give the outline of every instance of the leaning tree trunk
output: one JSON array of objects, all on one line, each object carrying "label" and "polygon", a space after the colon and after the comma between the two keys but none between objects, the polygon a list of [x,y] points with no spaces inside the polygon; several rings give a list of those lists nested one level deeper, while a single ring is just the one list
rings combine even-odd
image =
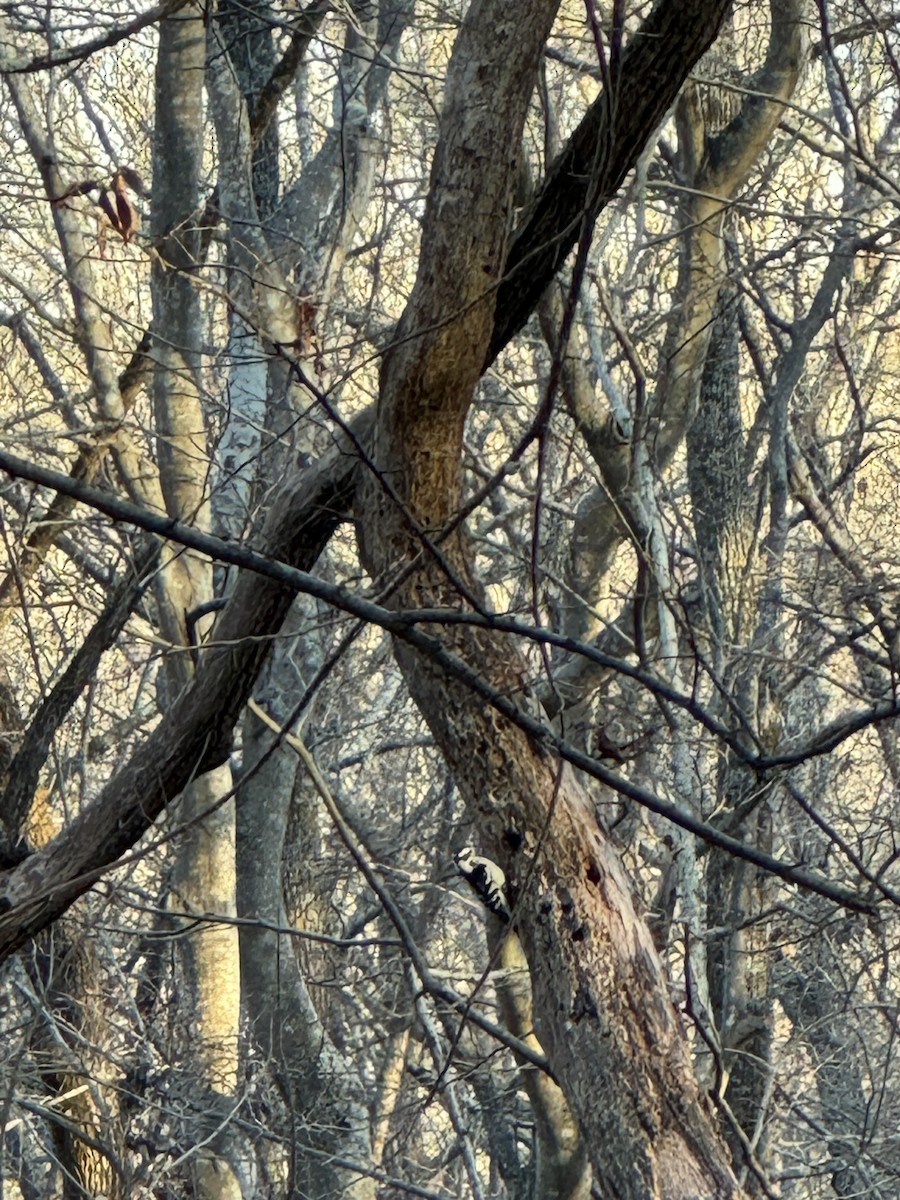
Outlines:
[{"label": "leaning tree trunk", "polygon": [[[561,770],[516,730],[426,660],[398,646],[398,659],[411,690],[479,823],[486,846],[501,858],[514,881],[530,880],[519,902],[518,928],[532,968],[537,1032],[584,1132],[601,1193],[621,1198],[736,1197],[741,1194],[694,1080],[681,1023],[667,995],[665,975],[646,925],[638,915],[621,865],[596,823],[593,806],[568,770]],[[425,218],[418,276],[394,346],[384,362],[374,455],[380,474],[367,479],[359,505],[364,550],[374,575],[385,580],[419,551],[424,565],[396,589],[396,603],[456,608],[483,605],[464,536],[457,530],[434,550],[431,539],[457,512],[461,496],[460,456],[464,421],[485,356],[493,325],[493,282],[503,267],[515,168],[507,148],[518,145],[536,62],[554,16],[554,0],[536,0],[514,11],[496,0],[472,4],[458,36],[447,79],[444,107]],[[521,690],[522,664],[500,637],[454,626],[445,643],[507,695]]]}]

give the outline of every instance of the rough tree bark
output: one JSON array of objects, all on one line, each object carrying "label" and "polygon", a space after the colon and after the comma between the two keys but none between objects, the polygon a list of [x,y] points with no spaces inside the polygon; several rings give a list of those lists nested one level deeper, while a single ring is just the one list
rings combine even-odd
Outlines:
[{"label": "rough tree bark", "polygon": [[[533,1200],[587,1200],[591,1192],[591,1176],[585,1142],[561,1088],[549,1076],[526,1065],[522,1072],[522,1086],[530,1099],[535,1123],[535,1140],[532,1191]],[[504,926],[488,940],[496,955],[499,969],[496,986],[500,1009],[509,1030],[537,1051],[544,1052],[534,1032],[534,1010],[529,969],[518,934]]]},{"label": "rough tree bark", "polygon": [[[698,416],[688,434],[689,473],[704,611],[710,634],[710,658],[722,691],[710,703],[725,720],[736,724],[735,737],[746,737],[749,729],[762,739],[782,714],[769,697],[779,694],[777,663],[782,660],[772,642],[771,625],[778,612],[759,602],[766,576],[759,562],[759,533],[754,496],[748,484],[738,389],[737,297],[726,288],[716,320],[701,390]],[[770,1080],[771,1015],[766,948],[769,935],[765,914],[771,904],[771,880],[764,872],[713,849],[706,858],[708,927],[717,931],[707,945],[709,1010],[699,1018],[712,1024],[708,1033],[719,1043],[721,1076],[716,1082],[737,1125],[725,1127],[736,1165],[744,1164],[748,1144],[763,1161],[766,1142],[763,1099]],[[711,772],[716,779],[715,804],[721,825],[771,850],[773,791],[729,751]],[[756,641],[772,661],[762,686],[757,658],[734,654],[734,649]],[[780,579],[781,561],[773,554],[765,566],[771,579]]]},{"label": "rough tree bark", "polygon": [[[524,737],[422,658],[397,645],[397,657],[411,690],[478,822],[485,843],[523,888],[517,922],[532,969],[538,1034],[583,1129],[601,1193],[622,1198],[728,1197],[740,1194],[693,1077],[682,1026],[667,996],[664,972],[615,854],[597,826],[592,805],[569,771],[557,769]],[[464,421],[492,334],[492,281],[500,275],[516,165],[503,148],[518,145],[536,57],[553,16],[553,6],[539,0],[511,14],[505,5],[486,0],[470,7],[453,52],[424,223],[417,281],[383,368],[373,455],[378,473],[365,479],[358,507],[364,555],[382,584],[421,550],[425,565],[396,589],[396,604],[482,608],[483,601],[462,532],[456,531],[434,548],[430,538],[454,519],[461,500],[460,453]],[[447,643],[507,693],[521,691],[524,667],[498,638],[455,628]],[[489,106],[500,118],[487,125],[481,116]]]}]

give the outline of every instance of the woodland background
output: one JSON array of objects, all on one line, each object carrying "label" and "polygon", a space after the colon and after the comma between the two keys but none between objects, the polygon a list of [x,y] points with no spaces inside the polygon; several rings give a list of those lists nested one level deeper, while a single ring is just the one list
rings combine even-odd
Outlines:
[{"label": "woodland background", "polygon": [[[898,264],[900,225],[900,15],[888,0],[516,0],[233,0],[95,5],[20,2],[0,5],[0,540],[0,1193],[13,1197],[384,1198],[891,1200],[900,1192],[897,941],[900,894]],[[510,932],[455,877],[451,854],[467,843],[503,865],[516,903]]]}]

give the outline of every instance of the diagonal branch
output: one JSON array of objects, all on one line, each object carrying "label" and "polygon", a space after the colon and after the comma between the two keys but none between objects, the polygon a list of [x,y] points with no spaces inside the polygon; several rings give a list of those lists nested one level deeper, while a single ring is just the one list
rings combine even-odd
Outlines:
[{"label": "diagonal branch", "polygon": [[0,854],[15,846],[53,737],[80,694],[95,675],[102,655],[115,641],[141,597],[159,557],[159,546],[155,540],[139,554],[133,566],[111,590],[106,605],[64,673],[49,693],[32,719],[9,769],[9,782],[0,802]]},{"label": "diagonal branch", "polygon": [[[34,577],[59,537],[78,500],[77,492],[57,490],[42,516],[35,524],[25,541],[17,567],[17,580],[9,572],[0,581],[0,627],[7,622],[15,610],[9,599],[15,588]],[[128,365],[120,375],[118,383],[124,411],[130,410],[150,371],[150,332],[144,334],[136,348]],[[80,483],[91,484],[100,471],[108,453],[112,435],[101,436],[82,446],[69,472],[70,478]]]},{"label": "diagonal branch", "polygon": [[498,293],[496,321],[485,365],[493,361],[528,318],[543,293],[574,246],[585,221],[592,225],[619,187],[675,99],[688,73],[713,41],[729,6],[726,0],[691,0],[681,4],[658,3],[630,40],[609,88],[604,88],[549,169],[545,181],[519,228],[514,233]]},{"label": "diagonal branch", "polygon": [[[97,802],[78,817],[55,841],[8,877],[5,900],[12,909],[0,922],[0,957],[50,923],[132,844],[194,775],[225,759],[230,749],[231,730],[293,598],[295,590],[285,582],[244,572],[216,627],[217,646],[208,649],[195,682],[176,701],[154,733],[109,782]],[[280,503],[273,507],[261,540],[267,554],[309,570],[349,509],[354,495],[359,460],[350,440],[344,437],[330,454],[288,485]],[[625,83],[638,87],[638,73],[659,62],[658,50],[642,55],[641,45],[669,32],[673,38],[660,78],[653,80],[663,98],[652,102],[645,96],[627,120],[630,133],[617,126],[614,148],[622,174],[631,165],[695,59],[712,38],[725,7],[724,0],[691,1],[674,22],[666,13],[673,5],[660,4],[636,36],[621,70],[619,101],[630,94]],[[560,240],[569,236],[567,211],[581,183],[564,168],[549,177],[538,202],[539,221],[529,220],[515,243],[520,263],[528,255],[528,281],[535,285],[527,300],[511,294],[505,282],[491,337],[494,353],[518,329],[558,265]],[[354,436],[364,445],[370,445],[373,413],[367,412],[354,423]],[[397,629],[424,650],[441,647],[439,642],[416,628]],[[607,197],[599,187],[593,196],[592,213],[599,212]],[[164,538],[180,533],[175,524],[160,517]],[[530,257],[549,234],[552,252]],[[699,23],[703,32],[693,39],[682,31]],[[583,129],[578,153],[590,155]],[[560,214],[556,223],[548,222],[556,201]],[[105,500],[102,510],[112,514],[112,501]],[[579,213],[585,200],[582,194],[575,205]]]},{"label": "diagonal branch", "polygon": [[170,16],[184,6],[187,0],[164,0],[160,4],[130,21],[94,38],[67,49],[29,57],[20,56],[5,58],[1,74],[15,74],[32,73],[83,60],[98,52],[116,45],[136,33]]},{"label": "diagonal branch", "polygon": [[251,135],[254,148],[261,142],[284,94],[292,84],[297,71],[304,61],[309,47],[325,17],[333,7],[332,0],[312,0],[298,16],[289,43],[275,67],[269,79],[258,94],[251,124]]}]

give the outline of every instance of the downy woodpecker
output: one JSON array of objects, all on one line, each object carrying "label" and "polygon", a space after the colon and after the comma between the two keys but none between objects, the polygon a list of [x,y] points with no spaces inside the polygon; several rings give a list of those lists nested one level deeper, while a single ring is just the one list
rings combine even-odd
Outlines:
[{"label": "downy woodpecker", "polygon": [[459,872],[468,882],[484,905],[502,921],[508,924],[511,915],[506,890],[506,880],[504,872],[496,863],[484,857],[476,855],[472,847],[467,846],[461,849],[453,858]]}]

